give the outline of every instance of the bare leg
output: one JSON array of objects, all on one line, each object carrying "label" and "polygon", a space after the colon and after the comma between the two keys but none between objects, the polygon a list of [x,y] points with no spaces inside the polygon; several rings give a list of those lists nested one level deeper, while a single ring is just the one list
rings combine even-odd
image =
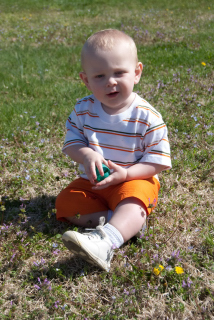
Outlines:
[{"label": "bare leg", "polygon": [[135,235],[137,234],[137,233],[142,227],[146,220],[146,210],[143,204],[139,199],[132,197],[125,199],[119,203],[114,212],[114,214],[110,220],[109,223],[115,227],[121,234],[125,242],[127,241]]},{"label": "bare leg", "polygon": [[75,216],[73,217],[66,217],[67,220],[73,224],[81,227],[90,228],[95,228],[99,223],[99,218],[103,216],[104,216],[107,221],[107,219],[108,211],[101,211],[103,212],[99,212],[83,215],[82,214],[79,218]]}]

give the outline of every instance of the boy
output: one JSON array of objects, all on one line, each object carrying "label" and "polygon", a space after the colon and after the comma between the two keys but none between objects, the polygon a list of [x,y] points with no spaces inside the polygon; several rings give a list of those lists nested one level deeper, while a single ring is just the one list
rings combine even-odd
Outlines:
[{"label": "boy", "polygon": [[[166,126],[163,122],[161,115],[147,102],[133,92],[134,85],[138,83],[141,77],[143,66],[138,60],[136,46],[132,38],[118,30],[108,29],[93,34],[85,43],[82,50],[81,61],[83,70],[80,74],[80,78],[93,94],[78,101],[74,110],[66,122],[67,130],[63,152],[80,164],[80,169],[83,173],[80,178],[75,180],[58,195],[56,202],[57,218],[83,227],[96,226],[96,230],[83,234],[73,231],[66,231],[62,238],[64,243],[69,250],[77,254],[89,262],[96,265],[102,269],[108,271],[110,267],[110,262],[113,255],[113,251],[139,232],[146,220],[146,216],[151,212],[151,202],[156,206],[160,185],[156,174],[171,167],[170,152]],[[97,182],[96,166],[101,176],[104,176],[102,164],[108,166],[111,171],[110,175],[102,181]],[[97,226],[101,217],[108,223]]]}]

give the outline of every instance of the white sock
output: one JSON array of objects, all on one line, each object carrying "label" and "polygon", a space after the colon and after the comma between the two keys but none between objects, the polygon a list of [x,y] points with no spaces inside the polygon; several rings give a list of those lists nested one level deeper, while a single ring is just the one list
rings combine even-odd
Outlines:
[{"label": "white sock", "polygon": [[108,211],[107,218],[107,222],[109,222],[113,215],[113,212],[110,208]]},{"label": "white sock", "polygon": [[108,223],[103,226],[103,229],[108,236],[110,240],[115,247],[115,248],[119,248],[124,242],[124,240],[120,232],[112,225]]}]

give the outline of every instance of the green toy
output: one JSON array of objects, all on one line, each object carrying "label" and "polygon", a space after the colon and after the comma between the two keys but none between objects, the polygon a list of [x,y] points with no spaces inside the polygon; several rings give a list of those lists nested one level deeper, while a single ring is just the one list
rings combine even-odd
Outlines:
[{"label": "green toy", "polygon": [[97,181],[98,182],[102,181],[103,180],[109,176],[110,174],[110,170],[106,165],[102,164],[103,169],[104,173],[104,176],[101,176],[99,172],[97,167],[96,166]]}]

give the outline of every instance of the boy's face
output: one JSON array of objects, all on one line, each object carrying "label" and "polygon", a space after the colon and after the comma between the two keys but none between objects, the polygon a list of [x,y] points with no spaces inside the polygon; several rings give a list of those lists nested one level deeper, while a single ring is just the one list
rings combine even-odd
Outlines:
[{"label": "boy's face", "polygon": [[115,114],[123,112],[130,106],[134,99],[133,86],[139,82],[142,71],[142,63],[136,63],[134,55],[128,45],[123,43],[118,45],[110,50],[100,50],[97,52],[87,52],[84,58],[84,72],[80,72],[80,77],[88,88],[102,104],[104,110],[110,114]]}]

